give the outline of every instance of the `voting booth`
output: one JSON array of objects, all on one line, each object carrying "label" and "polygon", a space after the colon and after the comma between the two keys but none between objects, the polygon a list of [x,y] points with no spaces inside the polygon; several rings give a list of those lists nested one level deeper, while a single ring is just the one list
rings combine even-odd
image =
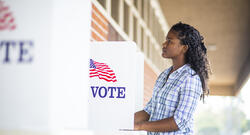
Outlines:
[{"label": "voting booth", "polygon": [[62,134],[66,130],[87,130],[88,120],[87,114],[88,102],[88,79],[90,33],[91,11],[91,2],[79,0],[44,0],[40,1],[28,0],[0,0],[0,20],[1,18],[0,27],[0,134],[16,135],[19,134],[32,135]]},{"label": "voting booth", "polygon": [[90,50],[90,71],[89,78],[90,76],[89,97],[89,104],[88,113],[89,111],[88,119],[89,117],[88,123],[89,129],[94,130],[103,130],[118,131],[122,129],[133,129],[134,116],[135,108],[135,95],[137,90],[139,92],[138,85],[144,84],[136,82],[144,77],[142,73],[142,76],[138,76],[137,68],[141,68],[141,60],[143,63],[143,58],[139,57],[136,51],[136,44],[133,42],[119,41],[121,42],[95,42],[91,43]]}]

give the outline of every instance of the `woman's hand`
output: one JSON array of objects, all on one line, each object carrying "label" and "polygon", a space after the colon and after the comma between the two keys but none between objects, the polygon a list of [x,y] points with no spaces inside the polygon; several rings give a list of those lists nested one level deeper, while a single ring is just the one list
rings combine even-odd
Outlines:
[{"label": "woman's hand", "polygon": [[139,111],[134,114],[134,123],[139,123],[144,121],[148,121],[150,116],[149,117],[149,113],[148,115],[144,110],[140,111]]},{"label": "woman's hand", "polygon": [[144,122],[136,122],[138,123],[134,123],[134,130],[143,130],[142,127],[142,126]]},{"label": "woman's hand", "polygon": [[140,128],[139,124],[135,123],[134,124],[134,130],[140,130]]},{"label": "woman's hand", "polygon": [[148,115],[145,111],[141,110],[143,111],[136,112],[134,116],[134,130],[143,130],[142,127],[143,124],[149,120],[149,113]]}]

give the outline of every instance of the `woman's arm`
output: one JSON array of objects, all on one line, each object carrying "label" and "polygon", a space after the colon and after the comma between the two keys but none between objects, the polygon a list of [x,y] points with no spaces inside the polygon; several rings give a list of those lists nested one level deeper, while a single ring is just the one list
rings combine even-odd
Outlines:
[{"label": "woman's arm", "polygon": [[149,116],[150,117],[148,113],[143,110],[141,111],[139,111],[134,114],[134,122],[135,124],[138,123],[144,122],[149,120]]},{"label": "woman's arm", "polygon": [[144,121],[139,123],[135,123],[135,129],[138,130],[144,130],[152,132],[163,132],[174,131],[179,130],[179,129],[173,117],[169,117],[171,118],[167,118],[157,121]]},{"label": "woman's arm", "polygon": [[193,114],[197,106],[200,96],[202,92],[201,82],[197,78],[193,77],[188,77],[184,83],[179,95],[179,102],[177,107],[172,117],[171,117],[156,121],[146,121],[139,123],[136,124],[135,127],[138,130],[144,130],[154,132],[164,132],[180,130],[184,130],[189,127],[188,126],[190,120],[193,116]]}]

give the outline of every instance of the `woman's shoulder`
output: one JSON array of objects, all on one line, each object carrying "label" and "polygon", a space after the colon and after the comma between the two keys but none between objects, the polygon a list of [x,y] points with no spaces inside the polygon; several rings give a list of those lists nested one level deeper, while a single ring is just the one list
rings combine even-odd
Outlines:
[{"label": "woman's shoulder", "polygon": [[183,70],[182,75],[183,76],[185,77],[183,78],[189,79],[193,79],[200,80],[200,77],[199,76],[194,69],[192,69],[190,64],[187,64],[185,68],[185,70]]},{"label": "woman's shoulder", "polygon": [[196,74],[195,70],[193,70],[190,66],[186,68],[185,72],[183,72],[182,81],[183,82],[182,85],[183,88],[189,88],[187,89],[193,88],[191,89],[196,90],[200,92],[201,94],[202,90],[202,83],[200,78],[198,74]]}]

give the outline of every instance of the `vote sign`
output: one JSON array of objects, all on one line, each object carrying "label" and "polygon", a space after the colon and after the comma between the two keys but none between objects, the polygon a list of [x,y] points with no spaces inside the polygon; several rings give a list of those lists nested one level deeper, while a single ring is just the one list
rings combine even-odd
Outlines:
[{"label": "vote sign", "polygon": [[88,118],[89,116],[88,124],[90,129],[95,130],[110,130],[129,129],[133,129],[134,105],[134,94],[136,87],[136,45],[132,42],[92,42],[91,45],[90,55],[89,78],[90,82],[89,87],[89,105],[88,109],[89,111]]}]

